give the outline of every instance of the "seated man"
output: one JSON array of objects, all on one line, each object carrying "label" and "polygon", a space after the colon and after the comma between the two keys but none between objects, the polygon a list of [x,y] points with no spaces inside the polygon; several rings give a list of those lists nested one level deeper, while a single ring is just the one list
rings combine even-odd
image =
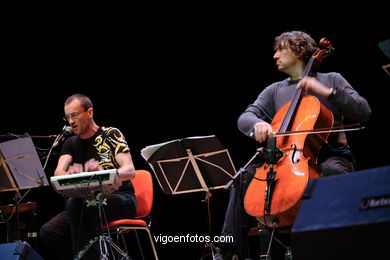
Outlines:
[{"label": "seated man", "polygon": [[[92,103],[86,95],[76,94],[69,97],[65,103],[65,117],[76,135],[67,139],[63,145],[61,154],[54,174],[55,176],[110,169],[117,169],[117,178],[122,184],[116,192],[106,195],[107,200],[104,209],[107,221],[123,218],[131,218],[135,216],[137,204],[131,179],[135,177],[135,170],[127,142],[121,132],[116,128],[98,126],[93,119],[94,112]],[[53,218],[42,226],[40,230],[40,237],[43,243],[56,259],[72,259],[95,237],[99,221],[98,207],[86,207],[84,198],[68,198],[66,210]]]},{"label": "seated man", "polygon": [[[238,127],[241,132],[262,144],[278,129],[272,129],[271,123],[275,115],[283,105],[290,101],[295,90],[301,88],[304,94],[317,97],[320,102],[334,114],[334,126],[342,126],[344,118],[360,121],[367,121],[372,113],[367,101],[357,93],[355,89],[338,73],[334,72],[326,73],[317,73],[313,72],[306,77],[302,77],[309,60],[318,49],[315,41],[306,33],[299,31],[284,32],[275,38],[274,45],[274,57],[278,70],[289,75],[285,80],[273,83],[262,91],[254,102],[248,106],[238,119]],[[222,234],[234,236],[234,244],[228,244],[220,245],[221,255],[230,260],[231,255],[236,254],[243,258],[248,257],[248,249],[246,238],[250,227],[248,220],[253,219],[246,214],[243,205],[244,198],[248,185],[260,164],[249,167],[247,171],[242,174],[240,184],[232,187],[229,199],[229,203],[225,218]],[[344,132],[329,134],[328,143],[323,146],[318,156],[317,164],[322,169],[321,176],[323,177],[355,171],[355,161],[350,149]]]}]

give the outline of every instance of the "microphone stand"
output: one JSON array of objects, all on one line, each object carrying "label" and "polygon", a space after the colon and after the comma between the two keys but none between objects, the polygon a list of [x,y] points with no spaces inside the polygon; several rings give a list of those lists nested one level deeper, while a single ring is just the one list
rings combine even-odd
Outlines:
[{"label": "microphone stand", "polygon": [[[266,176],[265,180],[267,184],[265,191],[265,199],[264,210],[268,215],[271,210],[271,206],[272,194],[274,190],[275,182],[276,171],[274,171],[274,165],[277,165],[279,159],[283,156],[283,152],[277,148],[276,143],[276,137],[269,137],[267,140],[267,145],[263,155],[264,161],[269,165],[269,169]],[[268,228],[259,231],[260,239],[260,259],[264,259],[269,260],[270,256],[271,245],[274,238],[274,234],[276,226],[273,226],[271,234]]]},{"label": "microphone stand", "polygon": [[258,148],[253,156],[247,163],[244,167],[240,168],[238,172],[236,172],[236,173],[228,183],[224,186],[224,190],[228,190],[231,186],[237,179],[241,174],[247,170],[248,166],[252,164],[253,161],[263,153],[263,148]]},{"label": "microphone stand", "polygon": [[270,212],[271,201],[272,195],[274,188],[276,172],[273,167],[273,166],[277,164],[278,160],[283,156],[283,152],[279,149],[277,148],[276,143],[276,137],[269,137],[267,141],[267,146],[264,153],[264,158],[265,162],[269,164],[269,171],[267,172],[266,183],[267,181],[267,186],[265,192],[265,210],[266,212]]},{"label": "microphone stand", "polygon": [[[283,152],[277,148],[276,143],[276,137],[269,137],[267,140],[267,144],[266,148],[258,148],[253,156],[244,167],[239,169],[239,170],[225,186],[224,189],[228,190],[241,174],[246,171],[248,167],[257,157],[261,155],[265,163],[269,164],[269,170],[267,173],[266,179],[262,180],[267,182],[267,186],[265,192],[265,201],[264,210],[268,213],[270,212],[272,195],[274,189],[275,181],[276,171],[274,171],[274,165],[277,165],[279,159],[283,156]],[[272,230],[271,236],[269,237],[268,229],[267,228],[262,236],[259,231],[259,233],[264,239],[260,240],[265,242],[260,244],[261,252],[260,259],[269,259],[271,244],[271,242],[273,239],[275,229],[275,225]]]}]

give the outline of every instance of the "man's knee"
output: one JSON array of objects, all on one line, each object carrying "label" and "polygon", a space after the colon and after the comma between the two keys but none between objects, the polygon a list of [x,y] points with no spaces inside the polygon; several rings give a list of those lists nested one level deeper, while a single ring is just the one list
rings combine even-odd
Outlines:
[{"label": "man's knee", "polygon": [[330,157],[320,165],[322,169],[322,174],[321,172],[322,177],[326,177],[331,176],[338,175],[351,172],[355,170],[354,167],[354,163],[350,160],[345,158],[339,157]]},{"label": "man's knee", "polygon": [[41,241],[46,247],[50,247],[55,246],[55,245],[58,241],[58,235],[53,229],[50,224],[46,223],[47,224],[42,225],[40,229],[39,230],[39,237]]},{"label": "man's knee", "polygon": [[50,227],[49,229],[48,224],[44,224],[40,227],[39,232],[39,236],[42,242],[46,245],[50,239]]},{"label": "man's knee", "polygon": [[80,215],[80,211],[81,213],[83,208],[83,203],[84,203],[83,199],[77,198],[69,198],[66,203],[66,211],[69,217],[73,219],[78,219]]}]

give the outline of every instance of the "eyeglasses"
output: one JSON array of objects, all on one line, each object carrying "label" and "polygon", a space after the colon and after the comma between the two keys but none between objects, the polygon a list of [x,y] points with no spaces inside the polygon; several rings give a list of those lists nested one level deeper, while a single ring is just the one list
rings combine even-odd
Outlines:
[{"label": "eyeglasses", "polygon": [[87,112],[88,111],[84,111],[80,113],[75,112],[73,113],[72,113],[69,115],[64,116],[63,119],[64,121],[69,122],[70,119],[75,120],[83,113]]}]

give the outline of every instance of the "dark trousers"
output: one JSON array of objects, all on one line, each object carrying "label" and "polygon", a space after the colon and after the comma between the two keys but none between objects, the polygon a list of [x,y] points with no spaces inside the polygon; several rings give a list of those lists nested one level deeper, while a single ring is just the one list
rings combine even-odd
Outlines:
[{"label": "dark trousers", "polygon": [[47,258],[51,259],[68,260],[73,259],[73,255],[71,234],[70,227],[71,223],[69,218],[65,210],[51,219],[43,225],[40,229],[39,236],[44,246],[45,255],[47,255]]},{"label": "dark trousers", "polygon": [[[255,173],[257,168],[261,166],[261,162],[260,164],[254,164],[249,166],[246,171],[241,174],[241,178],[237,181],[236,185],[232,186],[230,191],[227,211],[225,215],[224,223],[221,235],[226,236],[233,236],[234,242],[228,245],[220,245],[222,250],[224,246],[230,246],[243,258],[249,257],[248,238],[248,233],[252,225],[256,220],[255,218],[247,214],[244,208],[244,197],[247,189]],[[341,157],[330,157],[320,164],[322,171],[322,177],[337,175],[354,171],[354,164],[351,160]]]},{"label": "dark trousers", "polygon": [[[98,234],[100,222],[98,206],[91,206],[87,207],[83,198],[68,198],[66,210],[51,219],[40,228],[40,238],[52,255],[58,257],[55,259],[72,259],[75,254],[84,247]],[[102,215],[103,224],[110,221],[126,218],[134,218],[136,211],[136,200],[133,194],[114,194],[106,195],[106,205],[103,205],[104,215]]]},{"label": "dark trousers", "polygon": [[[242,173],[240,177],[231,188],[229,196],[229,200],[227,209],[221,234],[223,236],[233,236],[233,243],[225,246],[231,246],[230,250],[231,249],[243,258],[247,257],[249,256],[248,237],[248,233],[253,223],[257,222],[255,218],[247,214],[244,208],[244,197],[247,189],[256,171],[256,167],[258,167],[262,164],[253,164],[248,167],[247,170]],[[219,245],[223,251],[224,249],[224,245]]]}]

